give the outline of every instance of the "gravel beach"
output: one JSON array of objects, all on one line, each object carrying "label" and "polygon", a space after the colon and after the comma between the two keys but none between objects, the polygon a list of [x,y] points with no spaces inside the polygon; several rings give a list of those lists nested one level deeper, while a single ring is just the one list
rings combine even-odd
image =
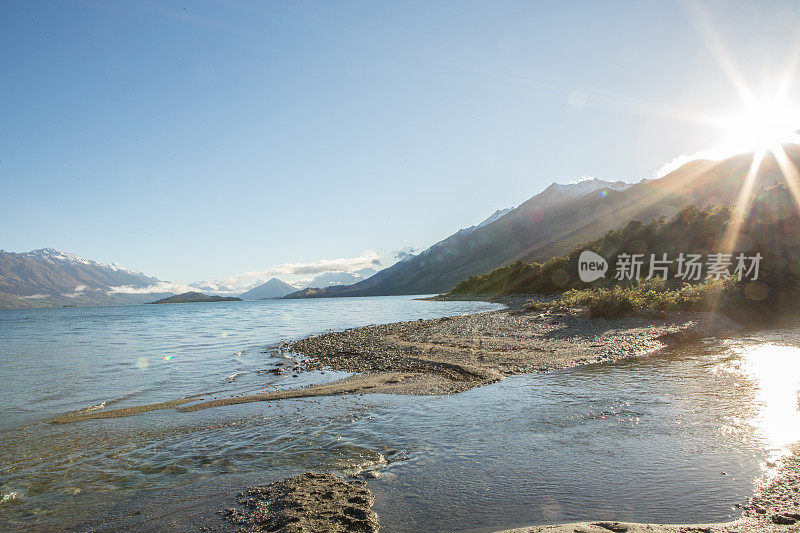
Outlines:
[{"label": "gravel beach", "polygon": [[167,402],[116,409],[69,413],[50,421],[54,423],[67,423],[90,419],[123,417],[161,409],[174,409],[182,413],[215,407],[262,401],[362,393],[381,393],[419,395],[453,394],[498,381],[507,376],[612,361],[651,354],[671,346],[705,337],[732,335],[740,329],[731,321],[718,315],[704,313],[685,313],[663,318],[629,317],[611,320],[589,318],[584,311],[573,309],[550,309],[546,311],[528,311],[517,306],[506,309],[462,316],[369,326],[309,337],[279,349],[293,356],[294,364],[278,363],[264,372],[297,374],[308,370],[331,370],[355,373],[351,377],[325,384],[260,392],[252,394],[208,400],[198,397],[182,398]]},{"label": "gravel beach", "polygon": [[[674,345],[703,337],[728,335],[739,329],[734,323],[717,315],[697,313],[683,314],[661,319],[631,317],[609,320],[588,318],[583,311],[560,309],[532,312],[517,307],[477,314],[363,327],[309,337],[289,345],[287,349],[299,361],[290,369],[294,372],[314,370],[331,370],[355,373],[352,377],[328,384],[199,402],[181,406],[177,410],[185,412],[233,404],[304,397],[361,393],[382,393],[416,395],[434,395],[453,394],[498,381],[507,376],[617,360],[650,354]],[[279,366],[274,372],[284,372]]]}]

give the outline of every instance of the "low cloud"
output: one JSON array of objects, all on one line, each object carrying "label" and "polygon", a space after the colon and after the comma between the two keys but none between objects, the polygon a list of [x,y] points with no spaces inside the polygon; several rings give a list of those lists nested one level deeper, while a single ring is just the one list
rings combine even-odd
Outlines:
[{"label": "low cloud", "polygon": [[719,161],[735,155],[735,151],[716,149],[710,149],[701,151],[691,155],[683,154],[675,158],[661,167],[656,172],[656,178],[661,178],[676,170],[687,163],[697,160],[704,160]]},{"label": "low cloud", "polygon": [[120,286],[110,288],[109,293],[136,294],[163,292],[170,292],[179,293],[191,291],[209,292],[220,294],[232,294],[239,293],[252,288],[257,281],[276,276],[299,275],[311,275],[326,272],[347,272],[370,267],[381,267],[378,254],[373,251],[367,251],[359,256],[350,258],[324,259],[309,263],[285,263],[265,270],[251,271],[235,275],[223,280],[203,281],[185,285],[168,282],[162,282],[146,287]]},{"label": "low cloud", "polygon": [[370,267],[377,267],[381,265],[378,254],[373,251],[367,251],[359,256],[350,258],[326,259],[310,263],[285,263],[266,270],[252,271],[236,275],[224,280],[212,282],[222,287],[235,288],[243,288],[248,286],[258,279],[282,275],[304,275],[317,274],[325,272],[347,272]]},{"label": "low cloud", "polygon": [[[65,293],[61,294],[62,297],[73,298],[83,295],[88,288],[86,285],[79,285],[75,287],[74,292],[70,293]],[[99,290],[97,289],[89,289],[92,290]]]},{"label": "low cloud", "polygon": [[110,294],[136,294],[159,293],[166,293],[170,292],[175,293],[180,293],[198,290],[188,285],[177,284],[170,282],[157,282],[159,283],[144,287],[138,287],[126,285],[120,286],[110,287],[107,292]]},{"label": "low cloud", "polygon": [[394,254],[395,259],[399,260],[403,260],[413,255],[417,250],[413,247],[409,246],[405,246],[399,250],[395,251]]},{"label": "low cloud", "polygon": [[696,155],[684,155],[686,154],[678,156],[669,162],[661,166],[656,172],[656,178],[661,178],[672,172],[676,170],[685,164],[689,162],[700,158]]},{"label": "low cloud", "polygon": [[579,178],[575,180],[568,182],[568,184],[577,184],[588,181],[591,181],[597,178],[593,177],[595,176],[584,175]]}]

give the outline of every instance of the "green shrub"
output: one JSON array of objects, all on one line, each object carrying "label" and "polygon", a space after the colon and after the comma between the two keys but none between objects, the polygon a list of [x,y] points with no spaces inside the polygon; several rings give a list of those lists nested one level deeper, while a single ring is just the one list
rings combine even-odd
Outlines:
[{"label": "green shrub", "polygon": [[684,284],[681,288],[672,289],[660,278],[654,278],[626,286],[619,285],[609,288],[587,289],[573,289],[564,293],[554,304],[570,307],[587,307],[591,317],[614,318],[629,315],[649,316],[678,311],[700,311],[709,310],[725,300],[726,293],[734,290],[736,286],[735,280],[731,278],[724,280],[709,279],[697,285]]}]

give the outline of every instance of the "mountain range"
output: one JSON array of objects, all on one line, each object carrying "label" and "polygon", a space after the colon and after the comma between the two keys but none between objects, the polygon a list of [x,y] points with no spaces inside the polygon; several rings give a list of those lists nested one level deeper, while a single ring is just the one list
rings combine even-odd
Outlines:
[{"label": "mountain range", "polygon": [[155,293],[146,295],[118,292],[124,287],[139,289],[156,285],[160,280],[137,271],[129,270],[117,264],[104,264],[50,248],[45,248],[22,253],[16,253],[0,250],[0,308],[29,307],[43,307],[63,305],[99,305],[141,303],[152,300],[154,296],[165,296],[171,293]]},{"label": "mountain range", "polygon": [[[327,297],[439,293],[449,291],[460,281],[472,275],[483,274],[518,260],[541,261],[566,253],[576,245],[596,239],[609,230],[618,228],[630,220],[648,221],[661,216],[671,216],[679,209],[690,204],[702,207],[712,204],[735,204],[742,189],[754,154],[740,154],[720,161],[696,160],[687,163],[660,179],[642,180],[636,184],[590,180],[568,185],[553,184],[518,207],[488,223],[461,230],[417,255],[408,257],[364,281],[351,285],[299,291],[285,298]],[[754,178],[751,194],[760,188],[783,180],[782,173],[775,157],[767,155]],[[795,166],[800,165],[800,145],[785,145],[784,150]]]},{"label": "mountain range", "polygon": [[[408,255],[392,266],[376,273],[370,269],[353,273],[328,273],[318,276],[301,290],[274,278],[242,295],[243,299],[284,297],[290,298],[444,293],[471,275],[483,274],[518,260],[541,261],[564,254],[579,244],[593,240],[631,220],[649,221],[661,216],[670,216],[685,205],[736,204],[752,161],[752,154],[741,154],[720,161],[696,160],[687,163],[660,179],[642,180],[636,184],[591,179],[565,185],[554,183],[516,208],[499,210],[477,225],[462,229],[416,255]],[[144,303],[175,294],[171,292],[138,293],[148,289],[169,286],[156,278],[115,264],[104,264],[48,248],[21,253],[0,251],[0,308]],[[772,154],[765,157],[744,196],[753,196],[761,187],[784,181],[780,167]],[[785,145],[784,149],[791,163],[800,167],[800,145]]]},{"label": "mountain range", "polygon": [[348,285],[356,283],[366,279],[378,272],[371,268],[365,268],[351,272],[325,272],[315,277],[310,281],[294,285],[291,285],[277,278],[272,278],[265,283],[258,282],[255,287],[241,294],[239,297],[245,300],[253,300],[279,298],[295,292],[299,289],[314,287],[315,288],[322,288],[341,285]]}]

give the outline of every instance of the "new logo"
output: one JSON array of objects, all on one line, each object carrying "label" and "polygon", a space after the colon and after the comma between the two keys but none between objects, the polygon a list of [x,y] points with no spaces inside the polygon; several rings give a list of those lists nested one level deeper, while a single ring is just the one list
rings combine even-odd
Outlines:
[{"label": "new logo", "polygon": [[578,264],[578,271],[580,279],[587,284],[603,277],[608,269],[608,263],[603,257],[589,250],[585,250],[580,254]]}]

